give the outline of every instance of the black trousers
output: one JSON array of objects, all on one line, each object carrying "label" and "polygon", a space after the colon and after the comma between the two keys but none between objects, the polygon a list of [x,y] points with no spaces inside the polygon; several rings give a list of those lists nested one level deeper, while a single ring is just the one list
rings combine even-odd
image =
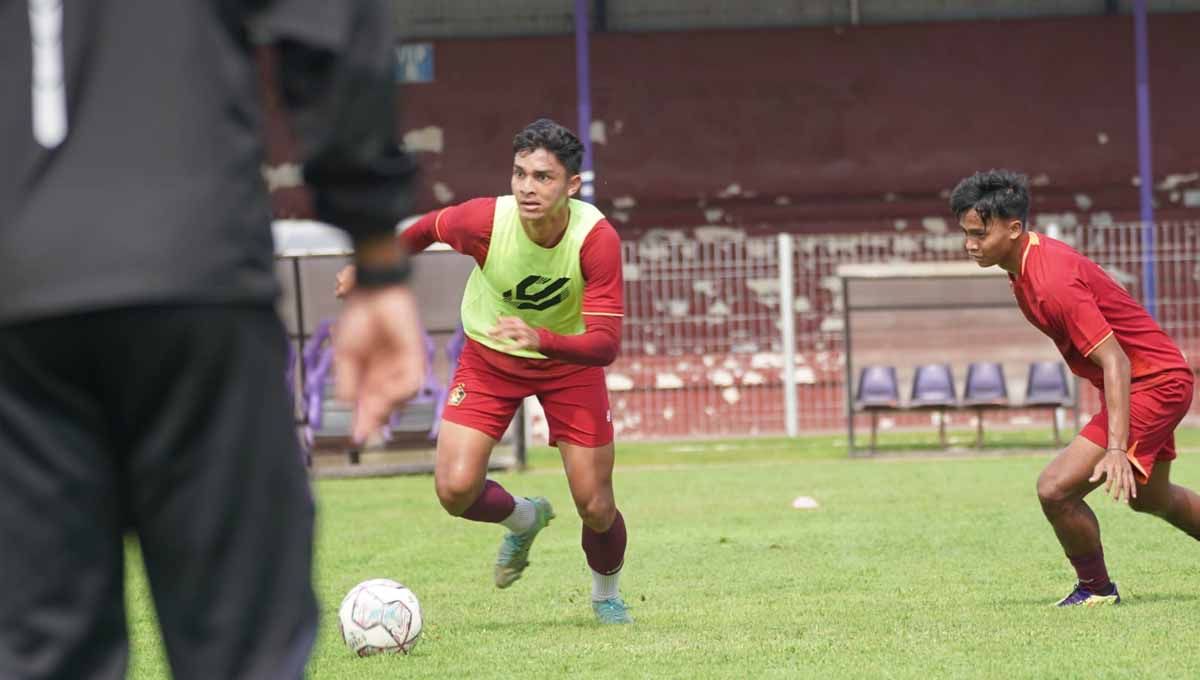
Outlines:
[{"label": "black trousers", "polygon": [[123,678],[129,656],[124,604],[124,535],[137,534],[175,678],[300,678],[315,638],[317,609],[311,582],[314,507],[299,450],[284,373],[287,341],[272,308],[196,305],[113,310],[0,327],[0,680]]}]

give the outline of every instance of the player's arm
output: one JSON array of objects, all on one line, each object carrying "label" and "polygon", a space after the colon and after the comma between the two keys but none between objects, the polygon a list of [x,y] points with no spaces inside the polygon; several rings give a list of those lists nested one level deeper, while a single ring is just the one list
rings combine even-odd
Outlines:
[{"label": "player's arm", "polygon": [[619,354],[623,305],[623,283],[620,242],[615,230],[606,221],[597,225],[586,238],[580,252],[582,274],[585,280],[582,307],[585,331],[577,335],[561,335],[542,328],[532,329],[517,317],[502,317],[492,332],[493,337],[504,338],[513,342],[515,347],[533,349],[551,358],[582,365],[603,366],[611,364]]},{"label": "player's arm", "polygon": [[[395,241],[405,252],[412,253],[422,252],[435,242],[445,243],[458,252],[473,257],[481,268],[485,264],[489,246],[496,198],[478,198],[456,205],[426,213],[398,234]],[[347,266],[337,273],[335,295],[340,298],[352,290],[355,284],[356,271],[354,266]]]},{"label": "player's arm", "polygon": [[458,252],[473,257],[479,266],[484,266],[490,241],[496,202],[496,198],[479,198],[427,213],[400,233],[398,239],[409,253],[421,252],[435,242],[445,243]]},{"label": "player's arm", "polygon": [[1094,347],[1088,357],[1103,370],[1104,397],[1108,418],[1108,444],[1104,459],[1095,467],[1090,481],[1098,481],[1103,477],[1107,478],[1106,489],[1114,499],[1137,497],[1136,485],[1129,459],[1131,452],[1126,449],[1129,436],[1129,415],[1131,370],[1129,359],[1114,335],[1110,333],[1107,337]]}]

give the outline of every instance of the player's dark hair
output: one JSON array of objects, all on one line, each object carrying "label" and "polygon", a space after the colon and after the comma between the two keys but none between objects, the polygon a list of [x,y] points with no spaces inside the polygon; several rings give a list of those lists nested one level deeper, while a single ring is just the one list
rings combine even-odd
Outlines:
[{"label": "player's dark hair", "polygon": [[550,119],[542,118],[529,124],[514,137],[513,144],[514,154],[524,151],[533,151],[540,148],[551,152],[573,176],[580,172],[584,150],[583,144],[577,136],[567,128]]},{"label": "player's dark hair", "polygon": [[987,225],[993,218],[1008,219],[1016,218],[1021,220],[1023,229],[1026,228],[1030,199],[1027,179],[1024,175],[1005,170],[993,170],[978,172],[960,181],[953,191],[950,198],[950,207],[956,218],[961,221],[964,214],[974,208],[983,224]]}]

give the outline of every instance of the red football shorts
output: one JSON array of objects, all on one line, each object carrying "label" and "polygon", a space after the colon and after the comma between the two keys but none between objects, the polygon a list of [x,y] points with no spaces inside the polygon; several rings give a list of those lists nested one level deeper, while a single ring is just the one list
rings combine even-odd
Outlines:
[{"label": "red football shorts", "polygon": [[[1140,484],[1147,484],[1156,461],[1170,461],[1177,457],[1175,446],[1174,430],[1188,412],[1193,398],[1193,379],[1190,372],[1172,371],[1153,385],[1130,394],[1130,413],[1129,458],[1134,467],[1135,477]],[[1083,429],[1080,435],[1101,447],[1107,447],[1108,414],[1105,405]]]},{"label": "red football shorts", "polygon": [[[592,366],[565,366],[563,362],[525,359],[503,355],[468,339],[459,360],[459,365],[450,383],[443,415],[444,420],[480,431],[497,440],[502,437],[523,399],[535,395],[543,407],[549,430],[549,442],[553,445],[560,441],[596,449],[613,442],[613,429],[604,369]],[[539,365],[553,366],[553,370],[539,370]]]}]

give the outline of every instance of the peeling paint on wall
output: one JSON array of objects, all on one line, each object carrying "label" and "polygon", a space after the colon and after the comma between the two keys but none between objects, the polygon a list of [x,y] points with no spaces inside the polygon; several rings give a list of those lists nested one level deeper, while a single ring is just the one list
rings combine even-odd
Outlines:
[{"label": "peeling paint on wall", "polygon": [[444,149],[444,136],[443,129],[438,126],[429,126],[422,128],[411,130],[404,134],[403,143],[406,150],[412,152],[442,153]]},{"label": "peeling paint on wall", "polygon": [[1053,227],[1062,226],[1073,226],[1078,224],[1078,219],[1076,214],[1072,212],[1064,212],[1062,213],[1039,213],[1035,219],[1035,225],[1039,227],[1048,229]]},{"label": "peeling paint on wall", "polygon": [[833,333],[838,333],[843,331],[844,327],[844,319],[840,316],[827,316],[821,321],[820,329],[822,332]]},{"label": "peeling paint on wall", "polygon": [[655,377],[655,389],[681,389],[684,385],[683,380],[677,375],[673,373],[657,373]]},{"label": "peeling paint on wall", "polygon": [[759,278],[747,279],[745,282],[746,287],[755,294],[758,303],[769,306],[777,306],[780,292],[780,283],[777,277],[775,278]]},{"label": "peeling paint on wall", "polygon": [[925,241],[925,248],[930,251],[945,252],[950,252],[961,251],[963,247],[963,243],[959,234],[947,234],[943,236],[928,238]]},{"label": "peeling paint on wall", "polygon": [[589,134],[590,141],[595,144],[602,145],[607,144],[607,138],[606,125],[603,120],[593,120],[590,125]]},{"label": "peeling paint on wall", "polygon": [[454,201],[455,195],[452,189],[445,183],[438,181],[433,184],[432,189],[435,199],[441,204],[445,205]]},{"label": "peeling paint on wall", "polygon": [[720,191],[716,194],[718,198],[729,198],[740,195],[742,192],[742,187],[737,183],[732,183]]},{"label": "peeling paint on wall", "polygon": [[1184,184],[1188,184],[1200,180],[1200,172],[1185,173],[1180,173],[1167,175],[1162,182],[1157,185],[1157,189],[1163,191],[1169,191],[1175,189]]},{"label": "peeling paint on wall", "polygon": [[633,389],[634,383],[632,378],[624,374],[610,372],[606,374],[606,383],[608,391],[627,391]]},{"label": "peeling paint on wall", "polygon": [[714,243],[726,241],[731,242],[739,242],[744,240],[746,235],[743,229],[729,227],[717,225],[706,225],[697,227],[693,231],[693,235],[696,241],[702,243]]},{"label": "peeling paint on wall", "polygon": [[900,256],[916,254],[922,249],[917,239],[909,237],[898,237],[893,240],[893,252]]},{"label": "peeling paint on wall", "polygon": [[722,387],[732,386],[735,381],[734,376],[729,370],[718,369],[711,372],[708,377],[711,384],[715,386]]}]

